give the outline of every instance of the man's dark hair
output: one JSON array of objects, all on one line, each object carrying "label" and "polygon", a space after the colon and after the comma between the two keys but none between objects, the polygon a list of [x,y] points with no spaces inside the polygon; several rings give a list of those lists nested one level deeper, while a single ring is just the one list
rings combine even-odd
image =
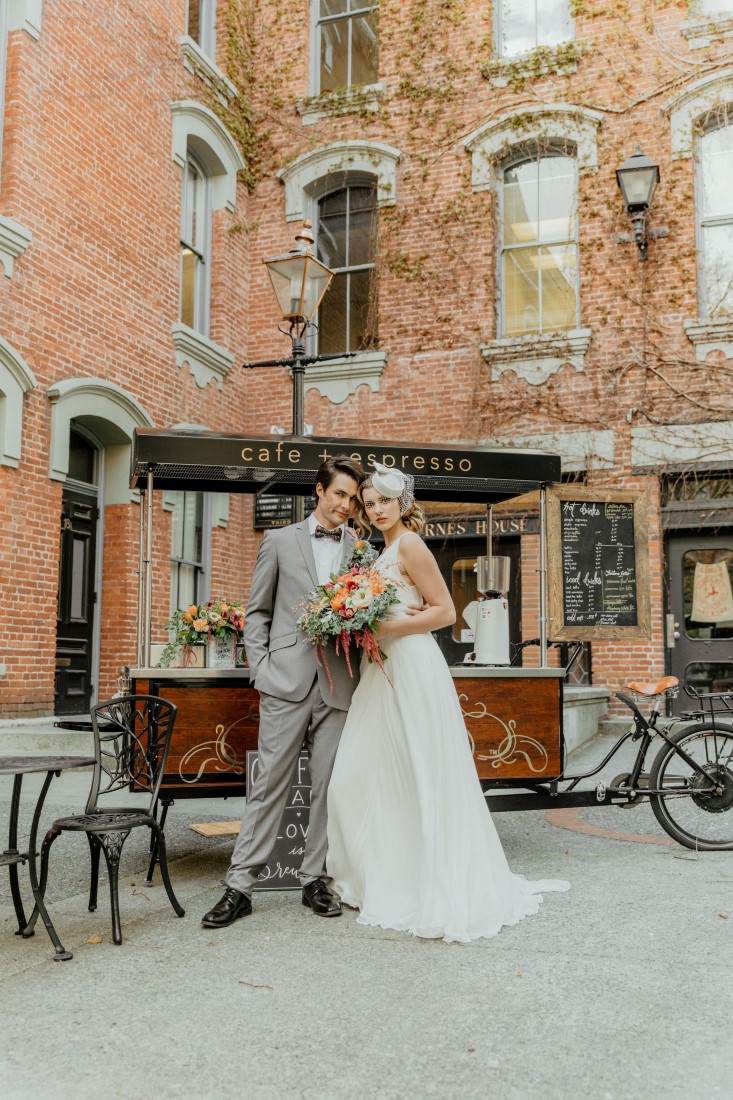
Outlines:
[{"label": "man's dark hair", "polygon": [[360,484],[365,477],[365,473],[360,462],[346,454],[338,454],[325,460],[319,468],[316,475],[316,484],[320,484],[325,491],[328,487],[338,473],[346,474]]}]

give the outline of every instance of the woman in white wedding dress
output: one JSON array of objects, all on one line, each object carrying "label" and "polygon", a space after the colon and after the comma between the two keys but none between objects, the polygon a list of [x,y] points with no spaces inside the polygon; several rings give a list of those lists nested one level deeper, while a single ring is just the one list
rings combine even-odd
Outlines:
[{"label": "woman in white wedding dress", "polygon": [[422,511],[412,497],[412,478],[379,466],[358,492],[364,519],[382,532],[386,546],[375,567],[398,586],[399,598],[376,633],[387,658],[384,671],[365,660],[341,738],[328,793],[328,875],[346,905],[360,910],[358,923],[411,932],[416,936],[462,942],[496,935],[502,928],[538,911],[543,891],[569,889],[567,881],[528,881],[510,871],[478,779],[460,705],[447,664],[430,632],[455,622],[455,609],[434,557],[416,532],[422,528]]}]

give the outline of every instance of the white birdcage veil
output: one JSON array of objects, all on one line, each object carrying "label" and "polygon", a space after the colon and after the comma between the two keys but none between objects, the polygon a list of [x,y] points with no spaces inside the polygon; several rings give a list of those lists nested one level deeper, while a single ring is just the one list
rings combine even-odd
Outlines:
[{"label": "white birdcage veil", "polygon": [[414,490],[414,477],[399,470],[387,467],[375,461],[373,462],[374,472],[371,476],[371,482],[374,488],[380,495],[393,499],[398,499],[400,506],[400,515],[402,516],[411,508],[415,501]]}]

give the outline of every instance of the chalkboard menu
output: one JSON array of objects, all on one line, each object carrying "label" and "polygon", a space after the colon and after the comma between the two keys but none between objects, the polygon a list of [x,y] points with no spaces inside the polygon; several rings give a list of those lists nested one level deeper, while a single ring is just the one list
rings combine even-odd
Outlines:
[{"label": "chalkboard menu", "polygon": [[[256,495],[255,504],[254,529],[266,529],[288,525],[294,521],[294,499],[291,495],[263,494]],[[316,508],[316,498],[314,494],[304,497],[304,512],[306,516]]]},{"label": "chalkboard menu", "polygon": [[567,486],[548,490],[548,551],[550,638],[554,641],[650,636],[648,577],[648,558],[645,499],[641,493],[592,489]]},{"label": "chalkboard menu", "polygon": [[[311,787],[307,752],[301,752],[295,768],[287,803],[278,831],[277,839],[267,866],[254,885],[254,890],[274,890],[301,889],[301,884],[298,875],[302,860],[308,831]],[[253,782],[257,775],[258,755],[257,751],[248,751],[246,755],[247,791],[251,791]]]}]

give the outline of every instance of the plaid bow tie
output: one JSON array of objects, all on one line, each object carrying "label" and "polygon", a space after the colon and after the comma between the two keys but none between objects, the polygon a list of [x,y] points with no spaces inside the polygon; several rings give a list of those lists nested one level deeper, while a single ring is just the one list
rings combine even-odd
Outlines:
[{"label": "plaid bow tie", "polygon": [[315,531],[315,539],[326,538],[331,539],[337,542],[341,542],[342,532],[341,526],[331,530],[326,529],[320,525],[317,525]]}]

